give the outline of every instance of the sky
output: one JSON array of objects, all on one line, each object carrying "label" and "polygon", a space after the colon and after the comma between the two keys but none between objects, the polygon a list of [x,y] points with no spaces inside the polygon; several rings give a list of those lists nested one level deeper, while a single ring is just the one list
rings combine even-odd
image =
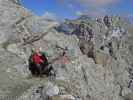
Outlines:
[{"label": "sky", "polygon": [[133,0],[21,0],[21,4],[26,8],[33,12],[35,14],[39,16],[43,16],[52,18],[65,19],[65,18],[72,19],[76,18],[81,15],[84,14],[94,17],[92,16],[102,16],[107,14],[112,15],[132,16],[133,16]]}]

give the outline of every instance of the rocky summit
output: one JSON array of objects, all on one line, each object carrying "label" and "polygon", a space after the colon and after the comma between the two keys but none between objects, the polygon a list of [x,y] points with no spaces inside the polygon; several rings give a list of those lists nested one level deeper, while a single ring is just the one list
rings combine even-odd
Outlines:
[{"label": "rocky summit", "polygon": [[[56,20],[49,19],[47,18],[39,17],[30,12],[22,6],[18,0],[0,0],[0,62],[0,100],[133,100],[133,43],[133,26],[121,17],[117,16],[106,16],[102,18],[92,18],[86,15],[84,15],[77,19],[73,20],[68,20],[68,19],[61,23]],[[28,68],[28,60],[31,53],[31,49],[36,47],[40,47],[47,52],[49,61],[53,61],[52,64],[56,73],[56,77],[33,77],[30,72]],[[61,57],[61,55],[64,49],[66,53],[65,58]],[[57,59],[54,62],[53,59]]]}]

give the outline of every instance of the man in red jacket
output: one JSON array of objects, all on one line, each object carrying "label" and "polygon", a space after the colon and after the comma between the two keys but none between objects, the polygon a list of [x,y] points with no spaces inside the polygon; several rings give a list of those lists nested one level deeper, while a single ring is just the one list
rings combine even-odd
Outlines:
[{"label": "man in red jacket", "polygon": [[37,70],[37,74],[41,75],[42,73],[42,64],[44,63],[44,59],[41,58],[43,58],[40,52],[40,50],[41,49],[37,48],[32,56],[32,59],[31,57],[32,63],[33,61],[36,67],[35,69]]},{"label": "man in red jacket", "polygon": [[41,65],[39,64],[43,63],[42,56],[40,53],[40,51],[41,50],[37,49],[36,50],[32,57],[33,62],[37,65]]},{"label": "man in red jacket", "polygon": [[45,74],[46,75],[48,76],[53,75],[55,76],[55,73],[52,73],[54,70],[51,64],[48,63],[48,59],[45,52],[43,52],[39,49],[38,48],[34,51],[33,49],[32,52],[32,53],[30,57],[29,58],[29,70],[31,71],[32,75],[38,76],[42,77],[41,76]]}]

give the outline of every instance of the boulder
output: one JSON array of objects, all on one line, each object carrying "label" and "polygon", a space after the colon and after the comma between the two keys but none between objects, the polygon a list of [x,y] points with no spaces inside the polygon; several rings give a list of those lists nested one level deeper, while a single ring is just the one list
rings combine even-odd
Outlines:
[{"label": "boulder", "polygon": [[53,83],[48,83],[46,87],[46,91],[45,89],[46,93],[46,95],[51,97],[52,96],[60,94],[59,93],[59,88],[55,85],[51,84]]},{"label": "boulder", "polygon": [[[128,100],[132,100],[132,95],[127,89],[128,75],[129,75],[127,70],[132,64],[132,54],[129,48],[132,43],[132,38],[127,38],[129,36],[124,36],[125,38],[121,39],[122,43],[119,50],[113,44],[113,49],[118,59],[113,59],[107,52],[99,50],[101,46],[104,39],[108,42],[116,42],[117,45],[117,41],[109,40],[107,39],[111,37],[107,37],[103,38],[103,34],[104,35],[112,34],[112,28],[108,29],[103,23],[99,24],[94,20],[84,17],[73,21],[69,19],[70,23],[67,24],[74,27],[71,28],[76,28],[77,24],[80,25],[82,21],[86,28],[87,26],[91,27],[94,31],[94,39],[90,41],[81,40],[78,35],[67,35],[53,28],[59,24],[59,23],[55,21],[49,21],[44,18],[33,15],[33,14],[25,9],[25,8],[18,4],[17,0],[0,0],[0,18],[4,20],[0,21],[0,57],[0,96],[11,96],[18,97],[18,100],[47,100],[48,96],[53,100],[79,100],[75,97],[79,97],[83,100],[123,100],[124,97],[131,98]],[[35,77],[27,78],[28,74],[26,67],[28,59],[31,53],[30,50],[34,47],[42,47],[43,50],[48,53],[48,57],[51,61],[57,57],[58,59],[52,62],[54,68],[56,72],[56,76],[55,80],[51,80],[47,77],[39,78],[41,77]],[[63,51],[65,51],[68,58],[69,58],[69,62],[64,64],[64,67],[60,62],[61,56]],[[122,95],[120,97],[120,91]]]},{"label": "boulder", "polygon": [[133,100],[133,93],[130,93],[124,96],[124,100]]},{"label": "boulder", "polygon": [[111,59],[112,59],[108,54],[100,51],[97,51],[95,54],[95,60],[96,64],[100,64],[104,66],[109,65],[111,63]]},{"label": "boulder", "polygon": [[71,95],[57,95],[59,96],[54,96],[49,99],[51,100],[77,100]]}]

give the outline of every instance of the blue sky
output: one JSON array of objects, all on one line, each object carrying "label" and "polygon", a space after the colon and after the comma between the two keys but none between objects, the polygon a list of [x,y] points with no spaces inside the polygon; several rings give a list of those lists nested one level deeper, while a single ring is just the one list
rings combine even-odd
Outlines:
[{"label": "blue sky", "polygon": [[34,13],[40,16],[43,16],[47,14],[47,15],[54,16],[58,17],[59,19],[70,18],[70,19],[75,18],[82,14],[87,14],[93,16],[100,16],[105,14],[122,15],[126,16],[129,15],[133,15],[133,0],[21,0],[22,5],[30,10]]}]

